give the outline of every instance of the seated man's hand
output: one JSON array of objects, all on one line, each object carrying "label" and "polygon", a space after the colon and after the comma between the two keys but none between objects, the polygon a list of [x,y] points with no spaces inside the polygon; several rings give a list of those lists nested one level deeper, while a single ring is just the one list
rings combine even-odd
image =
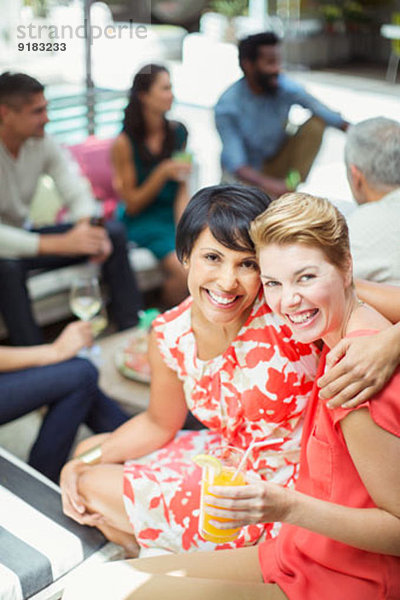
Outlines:
[{"label": "seated man's hand", "polygon": [[111,254],[113,249],[112,244],[110,239],[107,235],[103,242],[103,244],[101,250],[94,256],[92,256],[91,261],[95,263],[103,263]]},{"label": "seated man's hand", "polygon": [[103,227],[93,226],[85,221],[81,221],[63,235],[64,249],[65,254],[78,255],[87,255],[95,258],[100,262],[106,258],[111,253],[112,247],[107,232]]},{"label": "seated man's hand", "polygon": [[262,182],[262,187],[265,192],[273,198],[276,198],[290,191],[285,180],[284,179],[280,179],[273,177],[265,177],[264,175]]},{"label": "seated man's hand", "polygon": [[286,181],[282,179],[266,175],[257,170],[252,167],[246,165],[237,169],[234,174],[237,178],[249,184],[254,185],[260,188],[272,198],[276,198],[290,191]]}]

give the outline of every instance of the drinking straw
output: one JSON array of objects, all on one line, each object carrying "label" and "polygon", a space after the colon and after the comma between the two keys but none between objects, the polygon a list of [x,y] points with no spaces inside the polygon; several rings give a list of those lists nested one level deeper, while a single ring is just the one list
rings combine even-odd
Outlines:
[{"label": "drinking straw", "polygon": [[247,449],[244,454],[233,476],[232,481],[234,481],[238,474],[241,470],[247,459],[250,453],[253,449],[257,447],[273,445],[279,443],[283,442],[285,440],[282,438],[266,438],[268,439],[258,442],[252,442]]}]

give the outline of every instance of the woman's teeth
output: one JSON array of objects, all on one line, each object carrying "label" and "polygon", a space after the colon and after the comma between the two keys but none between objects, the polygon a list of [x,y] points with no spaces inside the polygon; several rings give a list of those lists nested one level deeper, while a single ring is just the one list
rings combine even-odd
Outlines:
[{"label": "woman's teeth", "polygon": [[318,311],[318,309],[314,309],[312,310],[303,312],[300,314],[289,314],[288,316],[289,320],[295,324],[301,324],[312,318]]},{"label": "woman's teeth", "polygon": [[233,303],[237,298],[237,296],[232,296],[228,298],[223,296],[221,296],[215,293],[210,290],[207,290],[209,295],[213,300],[219,304],[224,305],[228,305]]}]

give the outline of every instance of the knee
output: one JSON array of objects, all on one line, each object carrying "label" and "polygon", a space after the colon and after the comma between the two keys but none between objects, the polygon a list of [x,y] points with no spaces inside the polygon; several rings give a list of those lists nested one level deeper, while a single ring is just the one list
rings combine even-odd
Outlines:
[{"label": "knee", "polygon": [[318,116],[312,116],[303,126],[306,131],[308,136],[317,138],[321,138],[325,130],[326,126],[326,122]]},{"label": "knee", "polygon": [[97,483],[99,479],[98,467],[96,465],[86,468],[80,475],[78,481],[78,491],[80,495],[84,498],[85,502],[88,506],[93,506],[93,502],[95,501],[98,496],[98,487]]},{"label": "knee", "polygon": [[106,230],[114,248],[119,247],[126,247],[127,243],[126,231],[125,227],[123,223],[118,221],[110,221],[106,223]]},{"label": "knee", "polygon": [[88,360],[84,358],[74,358],[71,365],[73,372],[73,376],[79,386],[84,387],[91,387],[97,384],[99,375],[96,367]]},{"label": "knee", "polygon": [[115,503],[122,503],[122,479],[121,482],[121,488],[115,484],[114,480],[109,478],[109,465],[99,464],[86,467],[80,474],[78,480],[77,487],[79,495],[82,497],[88,512],[100,514],[108,521],[115,510]]}]

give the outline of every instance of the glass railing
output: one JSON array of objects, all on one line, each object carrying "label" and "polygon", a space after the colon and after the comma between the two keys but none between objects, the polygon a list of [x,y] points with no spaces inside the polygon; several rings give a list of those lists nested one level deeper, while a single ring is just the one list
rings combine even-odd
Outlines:
[{"label": "glass railing", "polygon": [[81,142],[89,135],[94,134],[101,138],[114,137],[120,130],[124,111],[127,101],[127,92],[98,88],[87,91],[81,88],[64,90],[63,87],[50,87],[46,94],[49,101],[48,112],[50,121],[46,128],[47,132],[54,136],[63,144],[73,144]]}]

